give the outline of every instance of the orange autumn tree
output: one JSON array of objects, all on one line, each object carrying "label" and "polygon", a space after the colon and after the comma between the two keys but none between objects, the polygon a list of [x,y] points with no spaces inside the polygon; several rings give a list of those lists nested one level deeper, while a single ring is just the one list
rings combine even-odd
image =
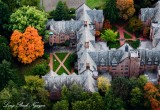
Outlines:
[{"label": "orange autumn tree", "polygon": [[31,63],[33,61],[37,58],[42,56],[44,53],[44,42],[42,41],[42,37],[38,35],[38,31],[33,27],[29,26],[30,27],[27,27],[24,33],[22,33],[17,30],[14,31],[11,37],[10,42],[10,47],[12,51],[13,56],[18,58],[19,61],[25,64]]},{"label": "orange autumn tree", "polygon": [[[147,82],[149,83],[146,83],[145,87],[144,85],[145,96],[143,96],[147,99],[148,99],[152,109],[155,110],[159,110],[160,108],[160,99],[159,101],[160,97],[160,90],[154,86],[151,82]],[[147,103],[144,105],[149,105]]]}]

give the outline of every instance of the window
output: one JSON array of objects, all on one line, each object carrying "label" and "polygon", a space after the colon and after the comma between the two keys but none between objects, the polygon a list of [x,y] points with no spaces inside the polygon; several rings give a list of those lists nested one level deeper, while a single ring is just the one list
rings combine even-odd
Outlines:
[{"label": "window", "polygon": [[128,74],[128,72],[125,72],[125,74]]},{"label": "window", "polygon": [[128,68],[125,68],[125,70],[128,70]]},{"label": "window", "polygon": [[128,67],[128,65],[125,65],[125,67]]}]

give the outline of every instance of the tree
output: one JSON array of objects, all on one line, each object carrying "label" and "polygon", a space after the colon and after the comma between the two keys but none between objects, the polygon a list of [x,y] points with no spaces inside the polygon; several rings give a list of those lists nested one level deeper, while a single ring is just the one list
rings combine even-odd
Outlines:
[{"label": "tree", "polygon": [[33,6],[40,7],[40,0],[22,0],[21,3],[22,5],[29,6]]},{"label": "tree", "polygon": [[112,79],[111,86],[112,84],[111,88],[113,92],[113,93],[115,96],[120,98],[124,100],[123,101],[128,99],[129,98],[129,94],[131,90],[131,88],[129,80],[123,77],[119,77],[115,78],[113,81]]},{"label": "tree", "polygon": [[0,62],[0,90],[4,88],[8,83],[9,80],[11,80],[15,82],[16,82],[20,81],[18,79],[18,75],[16,74],[16,70],[11,67],[11,63],[6,61],[7,60],[3,60],[1,64]]},{"label": "tree", "polygon": [[132,0],[117,0],[116,5],[116,6],[119,10],[120,12],[119,13],[120,17],[124,19],[125,20],[126,20],[134,15],[135,11],[134,6],[134,1]]},{"label": "tree", "polygon": [[54,19],[57,21],[64,20],[68,20],[69,18],[69,14],[68,13],[69,11],[67,6],[66,3],[61,2],[63,1],[59,1],[54,12]]},{"label": "tree", "polygon": [[10,17],[10,23],[9,27],[12,31],[17,30],[21,31],[19,32],[24,32],[27,27],[30,26],[35,27],[38,31],[40,35],[43,35],[45,31],[46,26],[45,25],[45,24],[47,20],[47,14],[43,11],[41,11],[35,8],[35,7],[24,6],[20,8],[13,13],[12,14]]},{"label": "tree", "polygon": [[132,17],[129,21],[129,26],[130,30],[132,30],[134,32],[139,31],[137,32],[142,31],[142,28],[143,24],[141,20],[135,17]]},{"label": "tree", "polygon": [[36,59],[36,58],[41,57],[44,53],[44,43],[42,41],[42,37],[38,35],[38,34],[37,30],[33,27],[29,27],[31,26],[27,27],[25,32],[23,33],[20,32],[16,30],[14,31],[11,37],[10,45],[12,52],[12,53],[14,57],[18,57],[18,60],[21,61],[21,62],[27,64],[25,63],[30,63]]},{"label": "tree", "polygon": [[107,0],[106,3],[105,7],[104,12],[106,18],[110,20],[108,21],[115,22],[116,22],[119,17],[119,13],[118,15],[119,10],[116,8],[116,0]]},{"label": "tree", "polygon": [[6,38],[1,36],[0,37],[0,64],[5,58],[5,60],[10,61],[12,60],[12,56],[11,53],[9,45],[8,47],[8,42]]},{"label": "tree", "polygon": [[68,110],[69,106],[69,103],[65,100],[61,100],[63,101],[59,101],[53,105],[53,109],[51,110]]},{"label": "tree", "polygon": [[110,86],[111,86],[109,79],[108,79],[105,77],[99,77],[98,80],[98,89],[102,91],[103,92],[107,92],[108,91]]},{"label": "tree", "polygon": [[1,35],[6,35],[7,31],[6,30],[6,26],[8,23],[10,14],[8,5],[0,1],[0,31]]},{"label": "tree", "polygon": [[136,87],[132,89],[131,94],[131,99],[130,100],[131,106],[135,108],[135,109],[142,108],[140,107],[144,104],[142,102],[143,98],[143,94],[140,88]]},{"label": "tree", "polygon": [[101,37],[101,38],[107,42],[110,41],[111,42],[115,42],[116,40],[117,34],[118,33],[113,31],[113,30],[108,29],[104,31],[104,35],[102,32]]},{"label": "tree", "polygon": [[108,90],[110,91],[106,92],[104,99],[105,106],[105,110],[125,110],[125,105],[124,101],[120,98],[115,97],[112,91],[113,90]]},{"label": "tree", "polygon": [[144,87],[145,94],[144,98],[148,100],[148,102],[147,100],[145,104],[146,106],[150,105],[153,110],[157,110],[160,109],[160,93],[159,89],[154,86],[151,82],[147,82]]},{"label": "tree", "polygon": [[105,20],[103,26],[103,27],[106,31],[106,29],[111,29],[112,27],[109,21],[110,20]]}]

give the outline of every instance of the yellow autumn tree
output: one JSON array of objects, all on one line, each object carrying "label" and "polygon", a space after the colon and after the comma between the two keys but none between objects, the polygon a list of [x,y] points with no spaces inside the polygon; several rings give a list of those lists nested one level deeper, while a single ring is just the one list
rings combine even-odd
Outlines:
[{"label": "yellow autumn tree", "polygon": [[119,13],[120,17],[124,19],[125,20],[126,20],[134,15],[135,11],[134,5],[134,1],[132,0],[117,0],[116,5],[116,6],[119,10],[120,12]]},{"label": "yellow autumn tree", "polygon": [[108,91],[110,86],[111,86],[109,79],[105,78],[107,77],[102,77],[102,76],[98,78],[98,89],[102,91],[103,92],[107,92]]},{"label": "yellow autumn tree", "polygon": [[42,56],[44,53],[44,42],[42,41],[42,37],[40,36],[39,35],[37,30],[33,27],[29,26],[30,27],[27,27],[24,33],[22,33],[17,30],[15,30],[11,36],[10,43],[10,47],[12,51],[13,56],[18,58],[19,61],[25,64],[31,63],[33,61],[37,58]]}]

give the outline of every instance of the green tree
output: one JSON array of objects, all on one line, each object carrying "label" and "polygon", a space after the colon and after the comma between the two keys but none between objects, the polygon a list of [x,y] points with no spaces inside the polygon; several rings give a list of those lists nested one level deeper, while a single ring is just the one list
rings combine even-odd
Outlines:
[{"label": "green tree", "polygon": [[47,14],[43,11],[41,11],[35,8],[35,7],[24,6],[20,8],[15,12],[11,14],[13,15],[10,16],[10,23],[9,28],[13,31],[17,29],[18,30],[22,32],[24,32],[27,27],[30,26],[35,27],[38,31],[40,35],[43,35],[45,32],[45,24],[47,20]]},{"label": "green tree", "polygon": [[22,0],[21,3],[22,5],[29,6],[35,6],[40,7],[40,0]]},{"label": "green tree", "polygon": [[137,110],[139,108],[140,110],[141,106],[143,106],[143,101],[142,103],[143,98],[143,94],[140,88],[136,87],[133,89],[132,89],[131,93],[131,97],[130,102],[132,107],[133,107]]},{"label": "green tree", "polygon": [[6,38],[1,36],[0,37],[0,64],[5,58],[5,60],[10,61],[12,60],[12,56],[11,53],[9,45],[8,47],[8,42]]},{"label": "green tree", "polygon": [[142,31],[142,28],[143,24],[141,20],[135,17],[132,17],[129,21],[129,29],[133,31],[133,32],[137,32]]},{"label": "green tree", "polygon": [[11,67],[11,63],[5,60],[3,60],[1,64],[0,62],[0,90],[4,88],[8,83],[9,80],[11,80],[17,83],[19,80],[18,81],[18,76],[16,72],[16,70]]},{"label": "green tree", "polygon": [[104,11],[105,16],[111,23],[112,21],[112,23],[117,21],[118,18],[119,20],[119,13],[118,15],[119,11],[116,7],[116,0],[107,0],[106,3]]},{"label": "green tree", "polygon": [[116,40],[117,34],[118,33],[113,31],[113,30],[108,29],[104,31],[105,32],[101,34],[101,38],[107,42],[111,41],[109,42],[115,42]]},{"label": "green tree", "polygon": [[4,3],[1,1],[0,2],[0,31],[1,35],[6,35],[8,33],[6,27],[8,23],[10,14],[8,5]]},{"label": "green tree", "polygon": [[104,99],[105,106],[105,110],[125,110],[125,104],[121,98],[119,98],[115,97],[112,91],[110,90],[107,92],[106,93]]},{"label": "green tree", "polygon": [[115,96],[120,98],[124,100],[123,101],[128,99],[129,98],[129,94],[131,90],[131,86],[129,80],[123,77],[119,77],[115,78],[113,81],[112,79],[111,86],[112,84],[111,88],[113,92],[113,93]]},{"label": "green tree", "polygon": [[69,11],[67,6],[65,2],[64,4],[62,1],[59,1],[56,7],[54,14],[54,19],[57,21],[64,20],[68,20],[69,18],[69,14],[68,13]]},{"label": "green tree", "polygon": [[137,81],[138,85],[138,87],[142,89],[143,91],[143,88],[146,84],[148,81],[146,76],[142,75],[140,75]]},{"label": "green tree", "polygon": [[53,105],[53,109],[51,110],[68,110],[69,106],[69,105],[68,101],[64,100],[60,101],[59,101]]}]

